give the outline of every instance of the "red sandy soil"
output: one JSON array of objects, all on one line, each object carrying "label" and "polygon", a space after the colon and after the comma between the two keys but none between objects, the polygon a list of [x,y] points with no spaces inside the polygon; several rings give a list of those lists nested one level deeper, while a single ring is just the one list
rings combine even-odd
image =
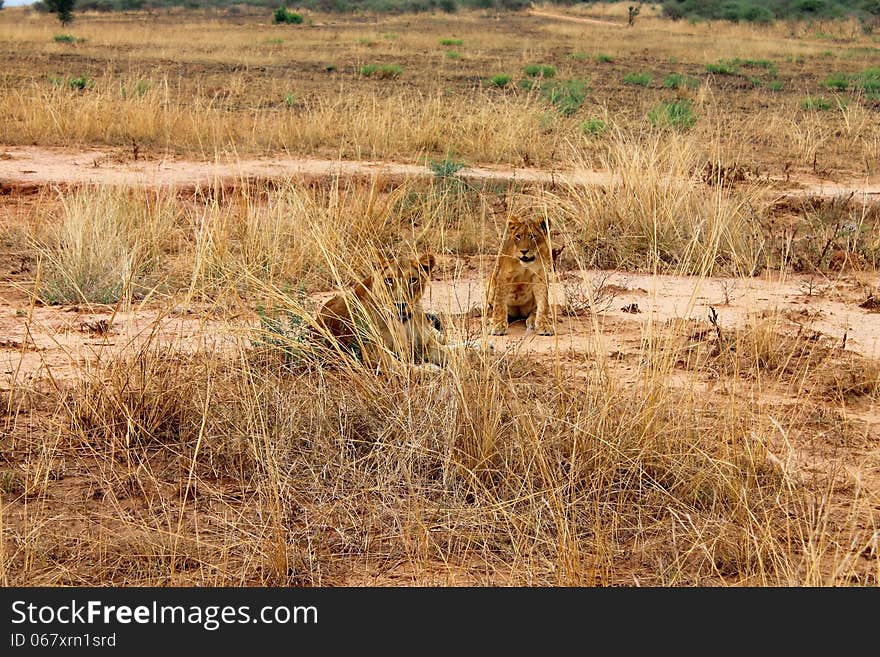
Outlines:
[{"label": "red sandy soil", "polygon": [[[389,181],[432,176],[431,170],[425,166],[382,161],[360,161],[286,157],[205,161],[189,161],[166,156],[134,159],[129,149],[91,148],[78,150],[24,146],[0,146],[0,190],[54,185],[93,184],[158,187],[189,187],[232,186],[251,179],[320,179],[330,177],[380,177]],[[465,167],[456,174],[463,179],[475,181],[528,182],[577,186],[586,185],[608,186],[615,179],[610,171],[583,170],[555,170],[493,167]],[[804,174],[768,182],[779,196],[836,196],[853,193],[855,200],[880,201],[880,177],[833,181]]]}]

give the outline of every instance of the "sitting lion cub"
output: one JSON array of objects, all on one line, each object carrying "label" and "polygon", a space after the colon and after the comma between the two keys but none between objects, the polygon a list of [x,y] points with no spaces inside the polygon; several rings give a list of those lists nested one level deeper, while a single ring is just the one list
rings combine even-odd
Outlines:
[{"label": "sitting lion cub", "polygon": [[372,271],[349,292],[338,295],[327,301],[318,314],[317,323],[345,350],[353,353],[357,350],[366,364],[373,366],[392,356],[410,363],[421,364],[446,365],[448,358],[448,349],[437,318],[424,312],[419,303],[428,284],[435,261],[433,254],[424,254],[417,259],[401,258],[394,260],[382,259],[372,267]]},{"label": "sitting lion cub", "polygon": [[527,329],[533,330],[540,335],[551,335],[555,333],[548,299],[550,279],[555,253],[551,252],[549,241],[549,226],[546,219],[527,219],[509,218],[499,253],[487,287],[487,308],[490,325],[489,330],[492,335],[504,335],[510,321],[525,319]]}]

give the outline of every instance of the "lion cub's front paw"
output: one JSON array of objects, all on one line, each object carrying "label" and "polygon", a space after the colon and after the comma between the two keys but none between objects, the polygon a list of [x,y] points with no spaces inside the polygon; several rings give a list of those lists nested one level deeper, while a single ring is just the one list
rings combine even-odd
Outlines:
[{"label": "lion cub's front paw", "polygon": [[531,319],[527,321],[526,329],[533,331],[538,335],[545,336],[550,336],[555,335],[555,329],[551,322],[536,322]]},{"label": "lion cub's front paw", "polygon": [[507,331],[508,327],[507,323],[497,322],[499,323],[494,323],[490,326],[489,333],[492,335],[498,336],[505,335]]}]

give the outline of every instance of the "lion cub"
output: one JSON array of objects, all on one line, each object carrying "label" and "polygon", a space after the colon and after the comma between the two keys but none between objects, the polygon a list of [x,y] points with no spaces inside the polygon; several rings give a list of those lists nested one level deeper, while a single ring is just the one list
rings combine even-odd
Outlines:
[{"label": "lion cub", "polygon": [[546,219],[527,219],[509,218],[500,250],[487,287],[487,308],[490,325],[489,330],[492,335],[504,335],[510,321],[525,319],[527,329],[533,330],[540,335],[551,335],[555,333],[548,300],[550,279],[554,258],[549,245],[549,226]]},{"label": "lion cub", "polygon": [[317,324],[345,350],[352,353],[358,352],[365,363],[375,366],[390,356],[415,364],[423,363],[445,365],[448,359],[448,351],[442,331],[437,328],[439,321],[422,310],[420,301],[428,285],[435,262],[434,254],[425,254],[417,258],[382,259],[372,267],[372,271],[349,292],[337,295],[325,303],[317,317]]}]

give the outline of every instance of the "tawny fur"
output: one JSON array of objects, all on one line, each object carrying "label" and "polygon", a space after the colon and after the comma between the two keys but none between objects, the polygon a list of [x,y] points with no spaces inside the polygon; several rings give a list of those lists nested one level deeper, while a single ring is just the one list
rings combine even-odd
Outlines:
[{"label": "tawny fur", "polygon": [[527,328],[541,335],[553,335],[555,331],[548,298],[553,262],[559,251],[551,252],[549,241],[549,227],[546,220],[512,218],[508,221],[500,250],[487,286],[487,314],[489,321],[489,330],[492,335],[504,335],[510,322],[525,319]]},{"label": "tawny fur", "polygon": [[434,326],[421,307],[420,301],[429,283],[435,260],[433,254],[426,254],[416,259],[382,260],[373,267],[369,275],[347,292],[338,295],[327,301],[318,314],[316,323],[344,350],[350,353],[359,352],[364,363],[373,366],[386,362],[389,357],[416,364],[425,363],[444,366],[448,359],[448,351],[442,334]]}]

